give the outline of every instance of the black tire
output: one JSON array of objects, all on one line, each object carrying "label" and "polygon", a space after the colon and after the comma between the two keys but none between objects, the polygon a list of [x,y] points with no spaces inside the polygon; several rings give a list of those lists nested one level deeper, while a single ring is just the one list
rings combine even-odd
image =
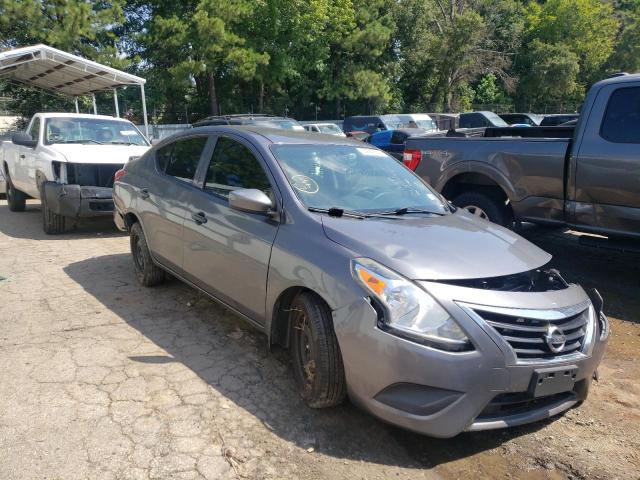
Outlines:
[{"label": "black tire", "polygon": [[130,232],[130,243],[133,260],[134,271],[137,279],[140,284],[146,287],[151,287],[161,284],[165,279],[165,272],[153,262],[141,224],[137,222],[132,225]]},{"label": "black tire", "polygon": [[55,213],[49,209],[46,200],[43,186],[40,187],[41,206],[43,218],[43,229],[45,234],[52,235],[62,234],[62,233],[66,232],[70,222],[67,217]]},{"label": "black tire", "polygon": [[294,375],[300,394],[307,405],[313,408],[325,408],[335,406],[343,402],[346,395],[346,382],[342,358],[336,336],[334,331],[330,309],[321,299],[311,292],[306,292],[297,296],[293,301],[290,308],[291,342],[290,346]]},{"label": "black tire", "polygon": [[[463,193],[454,198],[453,202],[456,207],[469,210],[470,212],[488,220],[492,222],[508,228],[513,228],[513,217],[511,212],[498,195],[492,195],[488,193],[472,190]],[[484,215],[477,215],[480,210]]]},{"label": "black tire", "polygon": [[16,189],[13,185],[9,176],[7,174],[6,181],[6,194],[9,210],[15,212],[21,212],[25,210],[26,204],[26,194]]}]

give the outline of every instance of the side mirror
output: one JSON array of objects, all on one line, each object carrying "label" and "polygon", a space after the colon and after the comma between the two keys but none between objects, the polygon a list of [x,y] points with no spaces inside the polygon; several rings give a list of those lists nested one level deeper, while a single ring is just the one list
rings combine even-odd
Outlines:
[{"label": "side mirror", "polygon": [[273,208],[273,204],[270,198],[263,192],[257,189],[237,189],[239,190],[234,190],[229,193],[229,206],[234,209],[246,212],[254,213],[267,214]]},{"label": "side mirror", "polygon": [[13,134],[12,139],[12,143],[30,148],[35,148],[37,145],[37,140],[33,140],[30,135],[23,132]]}]

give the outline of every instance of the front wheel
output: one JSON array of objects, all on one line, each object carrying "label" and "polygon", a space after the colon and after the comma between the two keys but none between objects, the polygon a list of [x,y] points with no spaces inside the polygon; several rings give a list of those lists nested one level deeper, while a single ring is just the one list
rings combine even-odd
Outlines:
[{"label": "front wheel", "polygon": [[44,188],[43,185],[40,189],[41,202],[41,206],[43,217],[43,229],[46,234],[51,235],[55,235],[63,233],[67,230],[68,224],[68,218],[62,215],[56,214],[48,207]]},{"label": "front wheel", "polygon": [[7,174],[6,183],[6,194],[8,206],[10,211],[17,212],[21,212],[25,210],[26,204],[26,195],[22,192],[16,189],[13,185],[9,176]]},{"label": "front wheel", "polygon": [[477,217],[488,220],[492,222],[511,229],[513,225],[513,217],[509,209],[497,195],[493,196],[487,193],[473,190],[462,193],[453,199],[454,205],[467,211]]},{"label": "front wheel", "polygon": [[133,260],[134,271],[137,279],[140,284],[146,287],[151,287],[161,284],[165,279],[165,272],[153,262],[144,234],[143,230],[140,223],[134,223],[130,230],[130,243]]},{"label": "front wheel", "polygon": [[328,307],[321,299],[311,292],[305,292],[295,298],[290,308],[291,342],[291,352],[294,374],[299,391],[306,404],[313,408],[322,408],[335,406],[343,402],[346,395],[346,383],[344,369],[341,354],[333,326],[331,313]]}]

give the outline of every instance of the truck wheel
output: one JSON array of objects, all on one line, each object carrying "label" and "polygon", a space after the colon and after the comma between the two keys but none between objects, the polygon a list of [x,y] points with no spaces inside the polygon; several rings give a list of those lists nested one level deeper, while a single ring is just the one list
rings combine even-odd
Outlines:
[{"label": "truck wheel", "polygon": [[134,270],[137,279],[140,284],[146,287],[151,287],[161,284],[165,279],[165,272],[153,262],[144,234],[141,224],[137,222],[132,225],[130,232],[130,243],[133,260]]},{"label": "truck wheel", "polygon": [[16,189],[13,185],[9,176],[7,174],[6,183],[6,193],[9,210],[15,212],[21,212],[25,210],[26,204],[26,195],[22,192]]},{"label": "truck wheel", "polygon": [[458,207],[466,210],[472,214],[480,218],[486,219],[492,222],[511,229],[513,225],[513,219],[510,211],[499,198],[490,195],[483,192],[473,191],[469,191],[461,194],[453,200],[454,205]]},{"label": "truck wheel", "polygon": [[43,229],[46,234],[51,235],[63,234],[67,229],[67,217],[55,213],[48,207],[43,187],[40,187],[41,206],[43,217]]},{"label": "truck wheel", "polygon": [[290,308],[291,342],[291,352],[294,374],[300,394],[307,405],[313,408],[323,408],[338,405],[343,401],[346,395],[346,383],[343,362],[334,330],[330,311],[326,304],[315,295],[306,291],[295,298]]}]

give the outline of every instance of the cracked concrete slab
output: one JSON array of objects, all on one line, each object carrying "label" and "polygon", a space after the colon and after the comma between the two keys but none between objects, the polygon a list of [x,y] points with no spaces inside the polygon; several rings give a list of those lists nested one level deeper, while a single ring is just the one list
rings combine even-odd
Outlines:
[{"label": "cracked concrete slab", "polygon": [[[529,478],[624,477],[640,470],[638,431],[625,430],[620,415],[636,425],[640,418],[638,350],[631,350],[616,336],[602,371],[612,378],[596,385],[588,403],[560,419],[514,430],[468,434],[446,441],[431,439],[387,426],[349,404],[325,411],[307,409],[296,394],[286,353],[266,354],[265,339],[226,310],[175,280],[150,290],[138,286],[132,274],[127,237],[115,231],[109,221],[88,223],[72,233],[54,237],[43,235],[38,202],[30,201],[25,213],[9,213],[5,201],[0,201],[0,276],[9,280],[0,281],[0,479],[103,479],[368,478],[435,478],[523,476]],[[638,306],[623,311],[626,322],[615,323],[629,340],[637,337]],[[584,452],[592,444],[618,460],[607,463]],[[548,235],[537,240],[562,247],[564,241]],[[623,267],[624,259],[606,263],[609,268]]]}]

